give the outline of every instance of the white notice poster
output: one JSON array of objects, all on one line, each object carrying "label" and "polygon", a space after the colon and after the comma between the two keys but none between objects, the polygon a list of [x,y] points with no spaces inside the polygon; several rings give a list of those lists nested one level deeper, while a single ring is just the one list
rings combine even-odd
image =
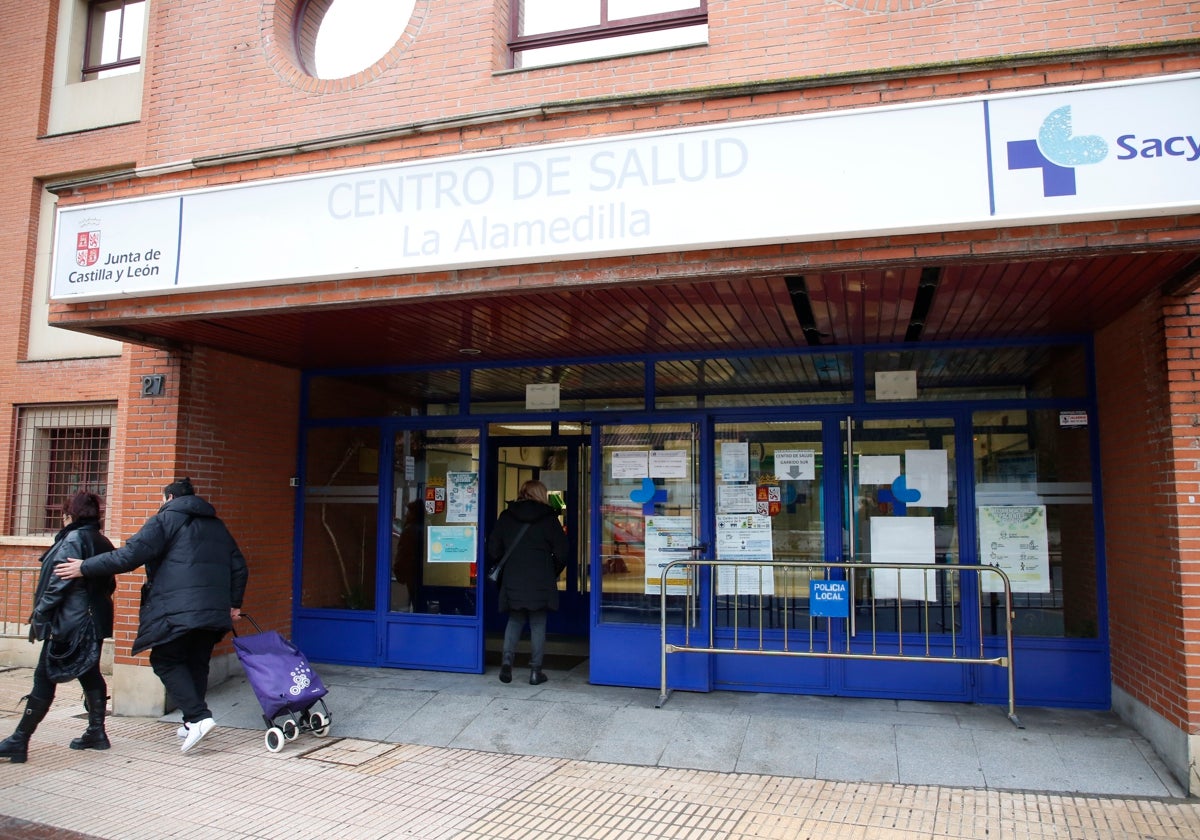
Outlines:
[{"label": "white notice poster", "polygon": [[[644,543],[645,549],[644,594],[657,595],[661,593],[662,578],[665,568],[673,561],[691,559],[690,548],[693,544],[692,519],[688,516],[651,516],[646,518]],[[688,569],[685,565],[671,568],[666,584],[666,595],[688,594]]]},{"label": "white notice poster", "polygon": [[896,455],[860,455],[858,461],[859,470],[858,481],[860,485],[891,485],[901,474],[900,456]]},{"label": "white notice poster", "polygon": [[718,560],[738,561],[738,565],[717,566],[717,593],[723,595],[774,595],[774,575],[772,567],[756,564],[760,562],[773,560],[772,524],[769,516],[754,514],[720,515],[716,518],[717,531],[716,554]]},{"label": "white notice poster", "polygon": [[753,513],[757,511],[757,487],[752,484],[724,484],[718,486],[718,514]]},{"label": "white notice poster", "polygon": [[446,523],[466,523],[477,522],[479,518],[479,474],[474,472],[452,472],[447,472],[447,486]]},{"label": "white notice poster", "polygon": [[[1050,593],[1050,584],[1046,508],[1043,504],[1022,506],[981,506],[978,510],[980,553],[980,563],[997,566],[1008,575],[1012,592],[1037,593]],[[981,572],[981,587],[984,592],[1004,592],[1003,582],[999,575]]]},{"label": "white notice poster", "polygon": [[[870,523],[872,563],[893,564],[932,564],[935,560],[935,526],[933,517],[872,517]],[[872,573],[873,591],[876,598],[913,600],[937,602],[936,572],[931,570],[875,569]]]},{"label": "white notice poster", "polygon": [[686,479],[688,475],[688,461],[689,451],[681,449],[674,449],[670,450],[649,450],[649,477],[654,478],[675,478]]},{"label": "white notice poster", "polygon": [[905,469],[906,487],[910,490],[917,490],[921,494],[919,500],[907,503],[912,506],[945,508],[948,504],[948,460],[946,450],[907,450],[905,454]]},{"label": "white notice poster", "polygon": [[723,481],[730,483],[747,481],[749,477],[749,444],[745,442],[723,442],[721,446],[721,477]]},{"label": "white notice poster", "polygon": [[642,478],[648,476],[648,450],[616,450],[611,453],[611,475],[612,479],[633,478]]}]

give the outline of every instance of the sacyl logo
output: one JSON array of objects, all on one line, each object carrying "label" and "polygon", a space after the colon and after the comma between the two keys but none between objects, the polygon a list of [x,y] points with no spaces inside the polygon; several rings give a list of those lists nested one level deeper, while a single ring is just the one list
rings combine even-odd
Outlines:
[{"label": "sacyl logo", "polygon": [[[1188,163],[1200,160],[1200,141],[1192,135],[1161,138],[1148,137],[1139,139],[1135,134],[1127,134],[1118,137],[1116,143],[1123,151],[1116,156],[1116,160],[1128,160],[1138,158],[1149,159],[1167,157],[1183,157]],[[1134,143],[1141,143],[1141,149],[1136,148]]]},{"label": "sacyl logo", "polygon": [[1063,106],[1051,112],[1042,123],[1036,140],[1010,141],[1007,145],[1009,170],[1038,168],[1042,170],[1043,196],[1048,197],[1076,195],[1075,167],[1098,163],[1108,156],[1108,145],[1102,137],[1095,135],[1072,135],[1071,106]]}]

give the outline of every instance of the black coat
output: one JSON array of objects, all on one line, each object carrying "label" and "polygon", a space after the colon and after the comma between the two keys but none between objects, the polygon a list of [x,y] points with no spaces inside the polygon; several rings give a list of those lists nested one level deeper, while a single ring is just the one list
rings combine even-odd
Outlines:
[{"label": "black coat", "polygon": [[90,610],[98,638],[111,637],[113,630],[113,611],[112,594],[115,589],[115,578],[109,575],[86,579],[65,579],[53,574],[53,569],[68,558],[88,558],[98,553],[113,550],[112,544],[100,531],[98,519],[78,519],[60,531],[51,547],[44,553],[30,621],[35,639],[43,641],[50,637],[63,639],[73,635]]},{"label": "black coat", "polygon": [[138,634],[130,651],[134,654],[176,639],[192,629],[232,630],[231,607],[241,607],[248,575],[246,562],[234,539],[211,505],[200,497],[188,494],[168,501],[121,548],[85,560],[81,568],[84,575],[89,577],[127,572],[145,564],[147,580],[143,592]]},{"label": "black coat", "polygon": [[[504,612],[515,609],[536,610],[557,610],[559,603],[557,579],[566,564],[569,548],[568,541],[554,509],[548,505],[527,499],[510,502],[506,510],[499,516],[487,543],[487,555],[492,564],[500,560],[510,545],[517,543],[503,569],[499,591],[499,611]],[[521,525],[526,522],[530,523],[528,530],[516,541]]]}]

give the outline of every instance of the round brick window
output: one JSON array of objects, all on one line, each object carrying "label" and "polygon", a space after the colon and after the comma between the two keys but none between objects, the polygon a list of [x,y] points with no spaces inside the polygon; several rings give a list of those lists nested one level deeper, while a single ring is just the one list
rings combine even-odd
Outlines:
[{"label": "round brick window", "polygon": [[296,33],[296,53],[303,70],[311,76],[320,79],[340,79],[352,76],[375,65],[389,54],[403,35],[412,16],[416,0],[308,0],[297,4]]}]

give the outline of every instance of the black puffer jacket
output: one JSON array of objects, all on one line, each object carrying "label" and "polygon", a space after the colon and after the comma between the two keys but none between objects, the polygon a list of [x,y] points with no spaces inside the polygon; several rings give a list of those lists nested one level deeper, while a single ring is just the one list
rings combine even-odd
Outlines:
[{"label": "black puffer jacket", "polygon": [[[492,564],[500,560],[510,545],[517,544],[503,569],[499,592],[499,611],[504,612],[514,609],[537,610],[557,610],[559,603],[557,579],[565,565],[569,544],[554,509],[548,505],[529,499],[510,501],[506,510],[499,516],[487,543],[487,555]],[[517,543],[517,535],[525,521],[531,524]]]},{"label": "black puffer jacket", "polygon": [[117,574],[145,565],[147,578],[143,593],[138,634],[131,649],[132,655],[178,638],[188,631],[201,628],[228,631],[232,629],[231,607],[241,607],[248,575],[246,562],[234,539],[209,503],[199,496],[187,495],[169,500],[119,549],[84,560],[81,569],[86,577]]},{"label": "black puffer jacket", "polygon": [[56,536],[54,544],[44,553],[30,621],[35,638],[43,641],[52,636],[61,639],[71,636],[82,621],[86,620],[90,608],[98,638],[110,637],[113,631],[113,611],[112,594],[115,589],[115,578],[110,575],[86,579],[64,579],[53,574],[53,568],[68,558],[88,558],[98,553],[113,550],[112,543],[101,533],[97,519],[80,518],[62,529]]}]

